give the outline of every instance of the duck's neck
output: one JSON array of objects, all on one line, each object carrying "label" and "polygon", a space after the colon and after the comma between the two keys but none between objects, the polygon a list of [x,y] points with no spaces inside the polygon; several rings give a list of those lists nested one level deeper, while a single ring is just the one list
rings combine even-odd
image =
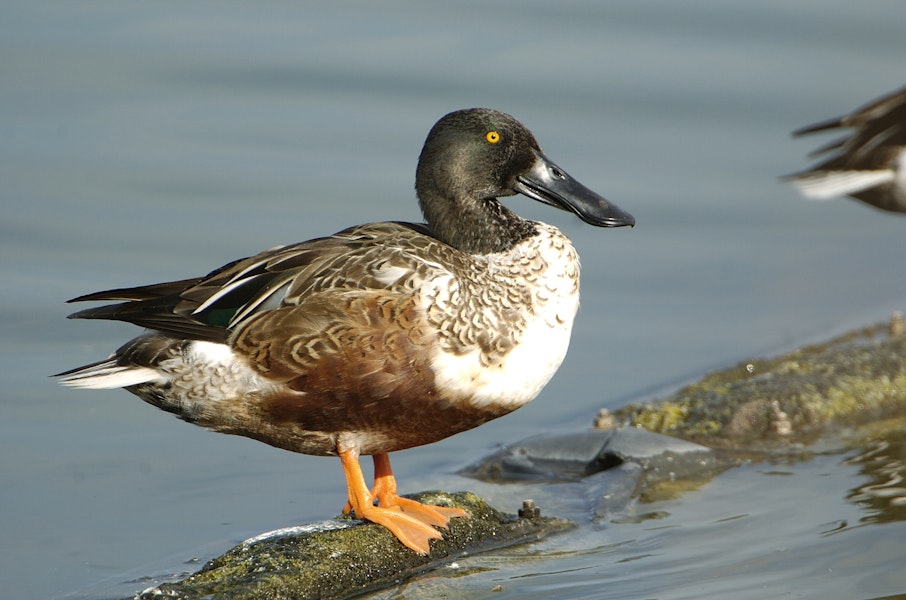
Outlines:
[{"label": "duck's neck", "polygon": [[469,254],[482,255],[506,251],[521,241],[535,234],[536,230],[532,222],[520,217],[502,204],[495,198],[465,201],[459,201],[443,198],[434,198],[430,196],[419,198],[422,211],[430,228],[439,239],[452,246]]}]

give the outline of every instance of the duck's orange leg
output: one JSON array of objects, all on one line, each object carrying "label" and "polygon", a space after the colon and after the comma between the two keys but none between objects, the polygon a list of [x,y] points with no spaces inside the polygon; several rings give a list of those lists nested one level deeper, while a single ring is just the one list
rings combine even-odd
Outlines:
[{"label": "duck's orange leg", "polygon": [[347,484],[349,503],[357,518],[372,521],[385,527],[405,545],[420,554],[427,555],[429,551],[429,540],[442,538],[441,534],[430,525],[404,512],[398,508],[391,508],[374,505],[375,496],[370,492],[365,482],[358,459],[358,453],[351,450],[339,452]]},{"label": "duck's orange leg", "polygon": [[[402,511],[428,524],[444,528],[448,527],[450,518],[469,516],[463,509],[422,504],[416,501],[401,497],[397,493],[397,487],[389,459],[389,454],[373,454],[374,470],[374,486],[371,491],[372,497],[377,499],[380,507],[388,508]],[[349,514],[353,510],[351,504],[348,500],[343,509],[343,514]]]},{"label": "duck's orange leg", "polygon": [[378,506],[386,508],[394,508],[423,522],[431,525],[446,528],[448,527],[450,518],[468,516],[463,509],[424,504],[413,500],[401,497],[397,493],[397,486],[392,470],[388,454],[377,454],[373,456],[374,468],[374,483],[373,494],[378,500]]}]

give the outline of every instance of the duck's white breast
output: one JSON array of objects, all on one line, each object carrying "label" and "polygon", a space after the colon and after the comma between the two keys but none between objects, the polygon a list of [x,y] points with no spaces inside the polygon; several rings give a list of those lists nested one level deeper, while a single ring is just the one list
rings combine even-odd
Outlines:
[{"label": "duck's white breast", "polygon": [[562,362],[567,351],[574,319],[579,303],[579,269],[578,256],[567,238],[554,227],[538,223],[539,233],[506,252],[489,256],[484,278],[499,291],[478,301],[462,287],[475,287],[451,277],[440,277],[425,289],[430,302],[451,311],[458,302],[462,309],[457,315],[460,324],[471,323],[471,331],[459,334],[458,339],[479,339],[485,344],[441,345],[435,350],[431,360],[437,388],[455,396],[468,398],[475,407],[495,406],[511,411],[532,400],[548,382]]}]

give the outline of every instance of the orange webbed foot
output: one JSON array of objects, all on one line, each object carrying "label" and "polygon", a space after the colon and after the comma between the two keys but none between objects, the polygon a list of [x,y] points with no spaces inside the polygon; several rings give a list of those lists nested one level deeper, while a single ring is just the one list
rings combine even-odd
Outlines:
[{"label": "orange webbed foot", "polygon": [[393,508],[383,508],[375,506],[367,506],[361,511],[355,510],[355,517],[377,523],[385,527],[403,544],[414,551],[422,555],[428,555],[430,551],[429,543],[431,539],[443,539],[441,533],[433,527],[413,517]]},{"label": "orange webbed foot", "polygon": [[429,525],[448,529],[450,519],[456,517],[464,517],[468,515],[463,509],[424,504],[417,501],[401,497],[397,493],[396,483],[387,454],[378,454],[373,456],[375,475],[375,485],[372,493],[378,500],[378,506],[386,508],[395,508]]},{"label": "orange webbed foot", "polygon": [[468,516],[464,509],[426,504],[413,500],[395,495],[384,495],[379,497],[378,507],[398,510],[426,524],[447,529],[451,518]]},{"label": "orange webbed foot", "polygon": [[[353,512],[357,518],[371,521],[383,525],[403,544],[422,555],[427,555],[430,550],[429,543],[431,539],[442,539],[442,535],[434,527],[448,528],[450,519],[456,517],[464,517],[468,514],[462,509],[423,504],[414,500],[400,497],[396,492],[396,483],[390,468],[389,457],[385,454],[374,455],[375,473],[375,484],[373,490],[367,490],[356,453],[349,451],[345,452],[341,451],[340,456],[346,476],[349,495],[349,499],[343,510],[344,515]],[[379,505],[374,505],[376,499]]]}]

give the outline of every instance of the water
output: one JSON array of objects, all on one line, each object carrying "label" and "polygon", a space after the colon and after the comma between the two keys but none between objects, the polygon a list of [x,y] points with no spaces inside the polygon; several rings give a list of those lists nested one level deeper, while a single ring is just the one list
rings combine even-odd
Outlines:
[{"label": "water", "polygon": [[[845,200],[806,202],[776,177],[803,167],[816,142],[789,139],[791,129],[837,115],[902,85],[906,9],[900,2],[766,2],[733,5],[705,2],[469,2],[445,7],[411,3],[104,3],[0,2],[0,229],[2,396],[0,403],[0,580],[5,598],[48,598],[85,590],[88,597],[130,593],[146,582],[125,580],[198,567],[195,563],[263,530],[330,517],[340,509],[345,488],[337,461],[292,455],[249,440],[209,434],[150,408],[126,393],[60,390],[46,375],[103,357],[137,330],[122,324],[66,321],[64,299],[90,291],[188,277],[275,244],[302,240],[370,220],[418,218],[412,185],[416,157],[429,126],[449,109],[489,105],[511,113],[531,127],[552,159],[638,218],[635,230],[599,230],[518,197],[508,202],[522,214],[556,223],[573,238],[583,259],[583,303],[568,360],[538,401],[513,415],[432,446],[403,452],[393,459],[403,490],[472,488],[504,506],[523,490],[496,489],[451,475],[500,442],[589,423],[600,406],[612,407],[751,356],[771,353],[884,318],[905,305],[903,219]],[[498,583],[511,596],[648,598],[875,597],[903,592],[903,517],[860,521],[872,511],[852,493],[869,479],[849,457],[835,455],[785,467],[787,476],[766,475],[764,465],[734,470],[694,493],[649,508],[659,519],[585,527],[578,534],[488,559],[498,570],[458,581],[478,597]],[[534,489],[548,513],[583,518],[581,501]],[[861,524],[828,534],[841,521]]]}]

